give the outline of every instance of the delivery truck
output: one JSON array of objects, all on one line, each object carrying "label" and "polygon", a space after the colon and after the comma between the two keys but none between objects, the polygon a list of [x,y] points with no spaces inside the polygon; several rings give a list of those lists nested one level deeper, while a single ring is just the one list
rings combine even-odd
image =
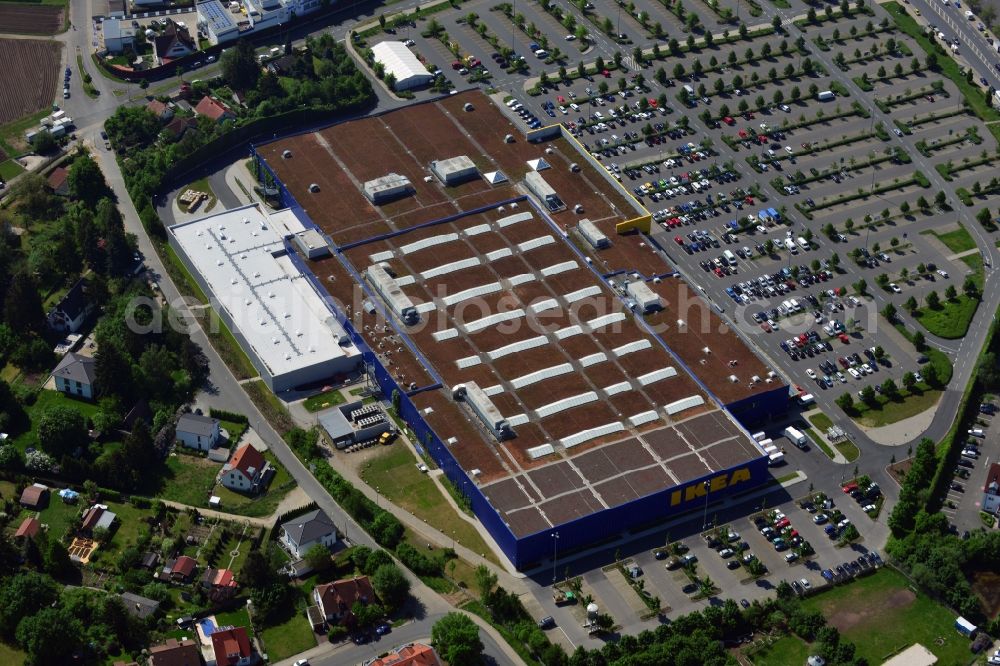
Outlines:
[{"label": "delivery truck", "polygon": [[783,434],[788,439],[795,445],[800,448],[804,447],[807,442],[806,436],[799,430],[791,426],[785,428]]}]

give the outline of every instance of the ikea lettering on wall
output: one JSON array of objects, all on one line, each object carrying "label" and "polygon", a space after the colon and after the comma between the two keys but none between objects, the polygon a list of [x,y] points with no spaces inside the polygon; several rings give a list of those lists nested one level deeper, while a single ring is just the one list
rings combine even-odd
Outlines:
[{"label": "ikea lettering on wall", "polygon": [[712,478],[709,483],[709,487],[707,491],[703,483],[693,484],[682,490],[672,491],[670,505],[675,507],[683,502],[688,502],[705,496],[706,492],[716,492],[726,488],[749,480],[752,477],[748,468],[735,469],[731,474],[724,473]]}]

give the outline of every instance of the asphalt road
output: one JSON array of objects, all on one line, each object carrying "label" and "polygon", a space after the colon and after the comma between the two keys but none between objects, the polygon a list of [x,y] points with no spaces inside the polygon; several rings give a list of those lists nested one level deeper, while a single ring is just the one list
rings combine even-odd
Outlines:
[{"label": "asphalt road", "polygon": [[911,6],[906,9],[913,16],[913,8],[920,9],[922,16],[916,20],[935,26],[945,33],[946,38],[957,39],[960,43],[957,54],[969,63],[975,73],[977,84],[980,76],[985,76],[991,87],[1000,88],[1000,70],[996,69],[995,64],[1000,62],[1000,56],[995,45],[990,45],[987,41],[987,37],[977,29],[979,19],[969,20],[964,13],[970,9],[964,2],[960,7],[952,1],[947,7],[939,0],[903,0]]}]

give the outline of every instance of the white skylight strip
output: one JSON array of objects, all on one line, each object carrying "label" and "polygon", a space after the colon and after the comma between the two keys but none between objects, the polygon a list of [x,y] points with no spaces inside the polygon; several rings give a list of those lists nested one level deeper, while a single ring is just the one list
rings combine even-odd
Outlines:
[{"label": "white skylight strip", "polygon": [[424,279],[428,279],[460,270],[480,265],[481,261],[478,257],[472,257],[439,266],[434,268],[429,269],[421,274]]},{"label": "white skylight strip", "polygon": [[592,330],[596,330],[612,324],[624,321],[626,318],[625,314],[620,312],[616,312],[604,315],[603,315],[588,321],[586,323]]},{"label": "white skylight strip", "polygon": [[495,360],[511,354],[516,353],[545,345],[548,341],[545,336],[539,336],[509,344],[486,353],[490,360]]},{"label": "white skylight strip", "polygon": [[540,270],[542,275],[547,277],[572,270],[578,267],[578,263],[574,260],[563,262],[546,267]]},{"label": "white skylight strip", "polygon": [[401,253],[405,255],[421,250],[457,240],[459,237],[457,233],[447,233],[422,239],[402,246],[400,248]]},{"label": "white skylight strip", "polygon": [[474,287],[449,295],[443,297],[442,301],[445,306],[450,306],[463,301],[483,296],[500,291],[502,287],[498,281],[491,283]]},{"label": "white skylight strip", "polygon": [[599,286],[593,285],[587,287],[570,293],[565,295],[564,298],[567,302],[572,303],[585,298],[601,294],[602,290]]},{"label": "white skylight strip", "polygon": [[676,370],[672,367],[667,367],[639,376],[637,379],[641,386],[645,386],[658,381],[676,376],[677,374]]},{"label": "white skylight strip", "polygon": [[549,235],[542,236],[520,243],[518,246],[519,251],[523,253],[555,242],[554,236]]},{"label": "white skylight strip", "polygon": [[497,313],[474,321],[463,324],[463,328],[469,333],[474,333],[500,323],[524,317],[525,313],[523,309],[516,309],[516,310]]},{"label": "white skylight strip", "polygon": [[597,394],[592,391],[591,391],[562,399],[537,408],[535,411],[538,417],[542,418],[598,400]]},{"label": "white skylight strip", "polygon": [[566,437],[560,440],[560,444],[566,448],[571,448],[584,442],[616,432],[624,431],[625,427],[623,423],[619,422],[614,422],[605,425],[585,430]]},{"label": "white skylight strip", "polygon": [[531,220],[533,216],[531,212],[523,212],[515,214],[497,220],[497,226],[500,228],[504,228],[520,222]]},{"label": "white skylight strip", "polygon": [[602,352],[599,352],[586,356],[579,361],[583,367],[587,367],[607,360],[606,354]]},{"label": "white skylight strip", "polygon": [[541,381],[572,372],[574,367],[568,363],[558,365],[549,367],[521,376],[511,380],[511,384],[515,389],[519,389]]},{"label": "white skylight strip", "polygon": [[456,338],[459,334],[458,330],[453,328],[452,328],[432,333],[432,336],[436,342],[440,342]]},{"label": "white skylight strip", "polygon": [[646,337],[620,346],[612,349],[612,352],[617,358],[628,354],[647,349],[652,347],[652,343]]},{"label": "white skylight strip", "polygon": [[704,398],[699,395],[695,395],[672,402],[664,406],[664,408],[668,415],[673,415],[682,411],[704,404]]}]

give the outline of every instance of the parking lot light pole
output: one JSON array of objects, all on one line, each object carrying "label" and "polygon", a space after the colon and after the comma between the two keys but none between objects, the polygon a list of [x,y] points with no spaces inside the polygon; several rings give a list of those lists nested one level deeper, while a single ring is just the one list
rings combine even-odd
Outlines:
[{"label": "parking lot light pole", "polygon": [[709,495],[710,487],[710,482],[706,480],[702,483],[705,490],[705,502],[703,516],[703,530],[707,529],[707,512]]},{"label": "parking lot light pole", "polygon": [[555,585],[556,581],[557,559],[557,549],[559,537],[559,533],[554,531],[551,535],[553,542],[553,569],[552,584]]}]

